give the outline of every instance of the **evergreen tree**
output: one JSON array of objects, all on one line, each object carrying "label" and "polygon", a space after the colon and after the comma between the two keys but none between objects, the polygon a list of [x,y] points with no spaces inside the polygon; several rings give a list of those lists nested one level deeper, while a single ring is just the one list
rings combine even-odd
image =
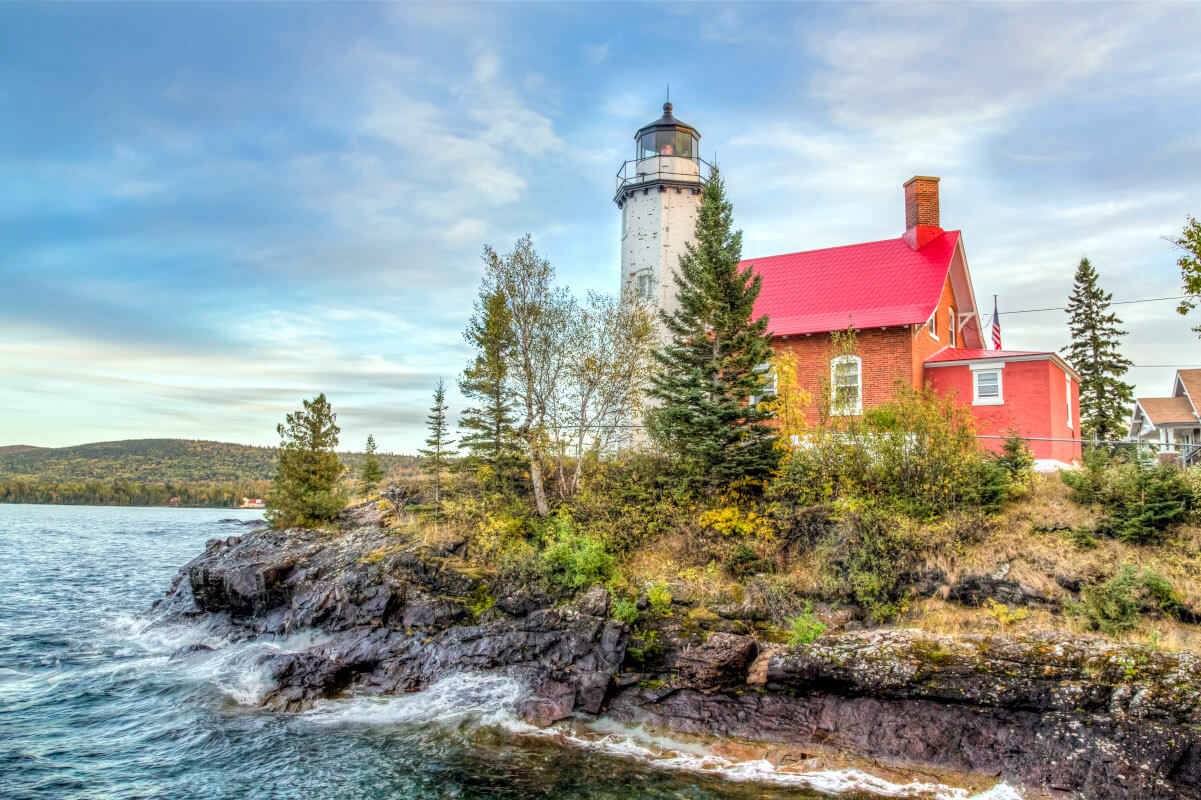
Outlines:
[{"label": "evergreen tree", "polygon": [[[1181,270],[1183,288],[1187,296],[1178,306],[1178,313],[1183,315],[1195,308],[1201,295],[1201,222],[1189,215],[1180,236],[1170,241],[1185,253],[1176,261]],[[1201,335],[1201,324],[1191,329]]]},{"label": "evergreen tree", "polygon": [[434,392],[434,403],[427,418],[427,424],[429,435],[426,441],[427,448],[418,450],[423,459],[423,467],[430,477],[434,498],[435,518],[440,510],[442,482],[442,477],[445,470],[452,441],[448,436],[449,427],[445,399],[444,381],[440,378]]},{"label": "evergreen tree", "polygon": [[752,320],[753,305],[761,289],[761,277],[749,269],[740,271],[741,231],[732,231],[732,204],[726,199],[723,181],[715,167],[703,191],[696,228],[696,244],[688,246],[675,277],[680,308],[671,314],[659,312],[670,340],[653,354],[659,368],[651,378],[650,397],[659,402],[645,417],[651,438],[666,451],[677,456],[682,469],[695,486],[711,490],[741,479],[765,479],[777,461],[766,405],[747,402],[749,397],[763,395],[768,376],[761,367],[772,359],[767,316]]},{"label": "evergreen tree", "polygon": [[369,434],[365,446],[365,456],[360,471],[360,483],[362,492],[365,497],[369,497],[379,485],[384,475],[380,462],[376,454],[377,447],[373,435]]},{"label": "evergreen tree", "polygon": [[304,400],[303,409],[286,415],[286,424],[277,425],[277,431],[281,438],[275,482],[267,498],[267,518],[275,528],[327,525],[345,505],[347,498],[338,484],[344,470],[335,451],[340,430],[336,424],[336,417],[324,395],[320,394],[311,401]]},{"label": "evergreen tree", "polygon": [[502,291],[485,287],[463,337],[476,348],[476,356],[459,381],[460,389],[467,398],[474,400],[478,404],[464,410],[459,425],[464,432],[459,442],[467,451],[468,463],[475,468],[482,485],[502,491],[510,487],[516,472],[521,468],[521,448],[515,431],[513,410],[506,384],[509,374],[509,361],[515,344],[507,302]]},{"label": "evergreen tree", "polygon": [[1075,283],[1066,309],[1072,341],[1063,351],[1080,376],[1080,407],[1082,439],[1114,440],[1122,436],[1133,399],[1133,387],[1121,379],[1132,363],[1119,353],[1119,339],[1127,333],[1119,327],[1123,322],[1110,309],[1112,293],[1106,293],[1098,286],[1098,274],[1087,259],[1083,258],[1075,274]]}]

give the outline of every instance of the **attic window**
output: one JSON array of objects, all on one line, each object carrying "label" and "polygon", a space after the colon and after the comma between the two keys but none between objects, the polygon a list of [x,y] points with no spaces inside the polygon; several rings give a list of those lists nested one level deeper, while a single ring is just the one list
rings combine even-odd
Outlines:
[{"label": "attic window", "polygon": [[956,347],[957,343],[955,312],[953,308],[948,308],[948,329],[949,343],[950,347]]},{"label": "attic window", "polygon": [[937,309],[931,315],[927,323],[927,328],[929,333],[933,338],[938,339],[937,326]]}]

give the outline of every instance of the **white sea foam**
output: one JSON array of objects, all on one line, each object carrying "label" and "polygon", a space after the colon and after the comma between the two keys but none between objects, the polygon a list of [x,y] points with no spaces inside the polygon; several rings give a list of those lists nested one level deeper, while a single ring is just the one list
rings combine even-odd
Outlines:
[{"label": "white sea foam", "polygon": [[212,618],[207,622],[164,623],[141,616],[124,616],[108,622],[109,644],[120,658],[97,666],[98,671],[121,671],[130,669],[129,659],[135,659],[138,667],[150,670],[171,672],[187,683],[212,685],[238,705],[258,706],[275,685],[269,673],[267,660],[275,654],[299,652],[328,641],[330,637],[319,632],[305,630],[280,638],[232,641],[221,617]]},{"label": "white sea foam", "polygon": [[637,761],[652,768],[703,774],[731,781],[763,783],[776,786],[805,788],[833,794],[857,791],[888,797],[940,800],[1022,800],[1019,792],[1004,783],[974,795],[968,790],[927,782],[895,783],[853,768],[802,772],[779,767],[766,760],[737,760],[716,755],[702,741],[683,741],[636,726],[627,726],[604,719],[582,725],[573,723],[537,729],[513,715],[514,704],[525,691],[518,681],[496,675],[459,674],[435,683],[422,692],[399,696],[362,696],[321,702],[300,717],[307,722],[324,725],[439,725],[453,728],[466,725],[498,727],[515,735],[551,740],[559,744]]},{"label": "white sea foam", "polygon": [[417,693],[385,697],[360,695],[352,698],[320,702],[301,716],[308,722],[327,725],[413,725],[430,724],[456,726],[465,722],[502,728],[515,733],[530,733],[540,730],[523,722],[512,713],[513,703],[523,695],[525,689],[516,680],[498,675],[458,674],[444,679]]}]

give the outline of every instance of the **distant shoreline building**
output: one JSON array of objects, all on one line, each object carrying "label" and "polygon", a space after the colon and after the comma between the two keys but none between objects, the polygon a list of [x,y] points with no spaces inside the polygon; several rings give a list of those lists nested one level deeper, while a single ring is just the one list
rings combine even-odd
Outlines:
[{"label": "distant shoreline building", "polygon": [[[838,413],[855,415],[892,399],[897,386],[930,387],[970,408],[985,449],[1000,450],[1003,438],[1013,431],[1024,437],[1043,466],[1069,465],[1080,460],[1079,375],[1055,352],[989,350],[985,339],[960,231],[942,229],[938,177],[916,176],[904,183],[905,232],[900,238],[744,260],[741,265],[762,275],[763,284],[754,315],[769,315],[773,348],[791,350],[798,359],[798,384],[816,397],[826,379],[847,400]],[[635,156],[619,169],[615,201],[621,212],[621,290],[624,296],[634,293],[669,313],[678,308],[674,275],[687,243],[693,242],[701,189],[711,167],[698,156],[699,131],[675,118],[668,102],[661,118],[637,130]],[[833,334],[850,327],[856,331],[858,353],[833,359]]]}]

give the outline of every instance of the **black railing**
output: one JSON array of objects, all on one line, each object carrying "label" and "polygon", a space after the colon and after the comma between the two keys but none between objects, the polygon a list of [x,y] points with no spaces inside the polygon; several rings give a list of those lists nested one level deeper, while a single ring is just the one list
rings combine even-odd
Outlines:
[{"label": "black railing", "polygon": [[[671,185],[698,184],[708,180],[713,166],[700,157],[692,158],[677,156],[656,155],[624,162],[617,172],[615,194],[619,199],[625,190],[649,184],[660,183]],[[697,167],[697,172],[664,169],[664,167],[679,167],[678,162],[693,162]]]}]

